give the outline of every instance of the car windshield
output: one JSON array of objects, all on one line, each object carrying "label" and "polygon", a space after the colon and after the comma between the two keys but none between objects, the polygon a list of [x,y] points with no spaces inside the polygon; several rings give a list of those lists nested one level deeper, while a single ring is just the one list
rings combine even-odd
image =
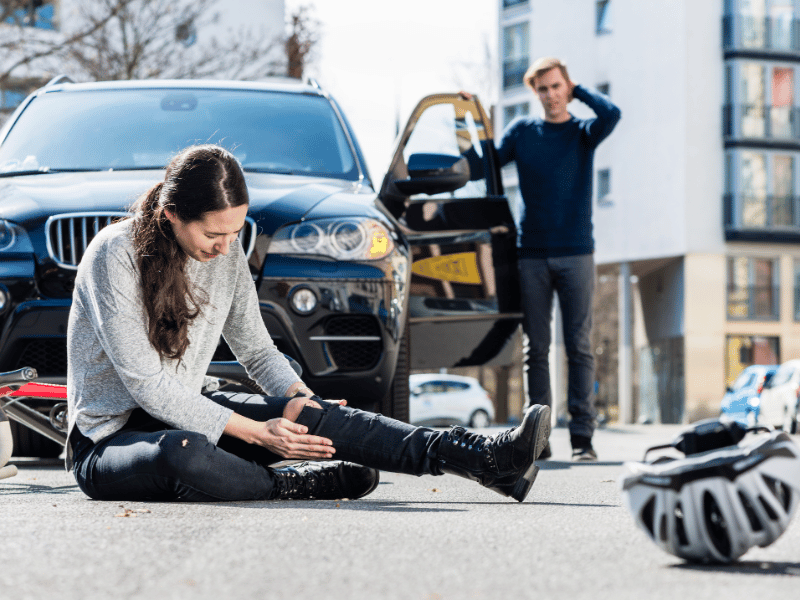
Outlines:
[{"label": "car windshield", "polygon": [[247,171],[313,175],[354,180],[358,178],[357,164],[340,122],[326,97],[269,91],[202,89],[120,89],[45,93],[36,98],[21,115],[0,148],[0,173],[89,170],[163,169],[174,154],[191,144],[212,143],[222,145],[233,152]]}]

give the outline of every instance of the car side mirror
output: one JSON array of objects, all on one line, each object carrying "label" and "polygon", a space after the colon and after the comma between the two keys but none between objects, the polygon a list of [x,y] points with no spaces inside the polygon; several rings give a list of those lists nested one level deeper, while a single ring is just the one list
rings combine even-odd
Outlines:
[{"label": "car side mirror", "polygon": [[429,195],[454,191],[464,186],[470,179],[470,169],[466,158],[462,156],[426,153],[415,153],[410,156],[407,164],[409,176],[407,179],[394,180],[394,183],[398,190],[404,194],[409,195],[424,193]]}]

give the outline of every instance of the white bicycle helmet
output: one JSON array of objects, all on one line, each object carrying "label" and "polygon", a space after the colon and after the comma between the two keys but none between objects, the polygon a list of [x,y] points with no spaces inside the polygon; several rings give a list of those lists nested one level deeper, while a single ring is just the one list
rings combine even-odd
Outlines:
[{"label": "white bicycle helmet", "polygon": [[800,451],[786,433],[775,431],[759,436],[747,443],[740,443],[746,433],[764,428],[747,430],[737,424],[708,420],[700,423],[677,438],[670,446],[684,452],[685,458],[662,458],[648,462],[626,463],[619,481],[624,501],[640,528],[662,549],[676,556],[695,562],[732,562],[754,546],[764,547],[774,542],[786,529],[800,502]]}]

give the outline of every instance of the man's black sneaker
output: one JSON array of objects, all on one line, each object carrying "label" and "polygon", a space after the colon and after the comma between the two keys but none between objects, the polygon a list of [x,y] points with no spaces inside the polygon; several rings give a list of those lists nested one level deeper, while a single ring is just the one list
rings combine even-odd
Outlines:
[{"label": "man's black sneaker", "polygon": [[592,447],[584,447],[580,448],[574,448],[572,452],[572,460],[576,462],[592,462],[597,461],[597,455],[595,451]]}]

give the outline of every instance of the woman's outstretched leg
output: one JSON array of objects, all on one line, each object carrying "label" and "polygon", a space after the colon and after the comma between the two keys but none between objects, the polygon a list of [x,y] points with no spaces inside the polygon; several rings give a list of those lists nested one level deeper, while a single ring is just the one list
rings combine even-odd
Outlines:
[{"label": "woman's outstretched leg", "polygon": [[[532,486],[538,472],[534,462],[546,444],[550,431],[550,408],[542,405],[531,406],[526,412],[520,425],[493,437],[484,436],[459,427],[444,431],[414,426],[377,414],[325,402],[315,397],[313,401],[306,399],[296,399],[304,405],[296,416],[296,422],[308,427],[309,433],[331,439],[336,450],[336,458],[387,471],[418,475],[441,475],[447,473],[471,479],[492,490],[520,501],[524,499]],[[292,408],[298,405],[289,403],[285,416],[293,418]]]}]

